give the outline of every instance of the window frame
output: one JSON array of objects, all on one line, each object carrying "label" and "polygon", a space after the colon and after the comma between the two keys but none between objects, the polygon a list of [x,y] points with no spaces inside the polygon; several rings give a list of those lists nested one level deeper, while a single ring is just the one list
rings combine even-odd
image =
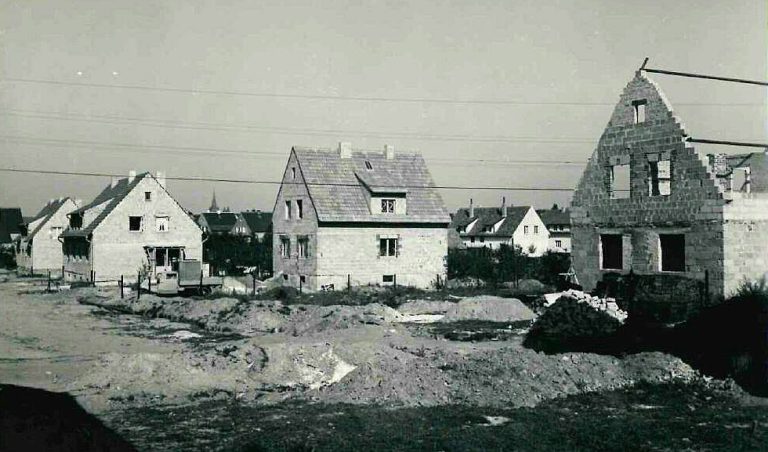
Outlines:
[{"label": "window frame", "polygon": [[398,257],[399,253],[398,251],[399,239],[391,237],[383,237],[379,239],[379,257]]},{"label": "window frame", "polygon": [[394,214],[396,210],[396,198],[381,198],[381,214]]},{"label": "window frame", "polygon": [[297,218],[298,220],[303,219],[304,216],[303,201],[304,200],[298,199],[296,200]]},{"label": "window frame", "polygon": [[632,101],[633,111],[633,124],[642,124],[648,122],[648,116],[647,99],[640,99]]},{"label": "window frame", "polygon": [[152,201],[152,191],[145,191],[144,194],[144,200],[147,202]]},{"label": "window frame", "polygon": [[291,258],[291,241],[289,236],[280,236],[280,254],[281,258]]},{"label": "window frame", "polygon": [[285,200],[284,205],[284,218],[287,222],[288,221],[292,220],[292,201],[290,200]]},{"label": "window frame", "polygon": [[[156,221],[155,226],[155,231],[158,232],[164,233],[169,232],[170,228],[170,216],[166,215],[156,215],[155,217]],[[165,219],[165,229],[160,229],[161,222],[160,221],[161,219]]]},{"label": "window frame", "polygon": [[297,237],[297,256],[301,259],[305,259],[310,257],[309,252],[309,237],[305,236]]},{"label": "window frame", "polygon": [[[129,232],[142,232],[143,230],[143,216],[139,216],[131,215],[129,217]],[[138,229],[133,229],[133,221],[138,218]]]}]

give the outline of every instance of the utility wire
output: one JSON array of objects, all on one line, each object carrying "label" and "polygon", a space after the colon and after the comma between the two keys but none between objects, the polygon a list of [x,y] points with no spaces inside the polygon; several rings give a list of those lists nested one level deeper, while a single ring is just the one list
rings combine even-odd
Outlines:
[{"label": "utility wire", "polygon": [[[402,186],[398,185],[389,187],[385,186],[379,188],[420,189],[463,190],[483,190],[506,191],[544,191],[546,192],[557,191],[572,192],[575,188],[531,187],[511,187],[487,186],[483,187],[471,186],[436,185],[410,185]],[[166,180],[205,182],[235,183],[246,184],[273,185],[304,185],[304,182],[290,182],[238,179],[184,176],[167,176]],[[22,169],[18,168],[0,168],[0,172],[54,175],[81,176],[94,177],[116,177],[125,178],[125,174],[119,174],[92,172],[79,172],[69,171]],[[344,183],[305,183],[309,186],[357,187],[360,188],[360,184]]]},{"label": "utility wire", "polygon": [[[144,91],[201,94],[227,96],[242,96],[264,98],[277,98],[334,101],[378,102],[399,103],[419,103],[479,105],[511,105],[534,106],[614,106],[616,102],[534,101],[483,99],[459,99],[437,98],[361,96],[295,94],[289,93],[253,92],[221,90],[211,90],[165,87],[157,87],[141,85],[125,85],[88,82],[74,82],[10,77],[1,80],[6,82],[94,88],[121,89]],[[748,103],[679,103],[678,105],[703,106],[761,106],[764,104]]]},{"label": "utility wire", "polygon": [[310,129],[248,125],[230,125],[218,123],[192,122],[185,122],[165,120],[150,120],[146,119],[103,115],[91,115],[78,117],[56,116],[61,113],[37,113],[29,114],[6,110],[0,111],[0,115],[13,116],[36,119],[75,121],[80,121],[116,125],[132,124],[151,127],[202,130],[221,130],[228,131],[237,130],[249,132],[291,135],[348,136],[361,136],[373,138],[390,138],[435,141],[530,143],[542,143],[551,144],[564,143],[568,144],[579,143],[596,143],[593,139],[566,137],[523,137],[423,134],[418,133],[325,129]]},{"label": "utility wire", "polygon": [[643,68],[641,69],[647,72],[656,73],[684,77],[705,79],[730,82],[763,86],[768,86],[768,82],[727,77],[707,75],[701,74],[666,70],[649,68]]},{"label": "utility wire", "polygon": [[[87,151],[90,147],[104,148],[108,151],[117,151],[110,148],[135,148],[137,152],[155,152],[147,149],[163,149],[172,152],[209,155],[213,153],[228,154],[237,154],[247,156],[260,156],[286,158],[287,154],[283,152],[253,151],[219,148],[152,145],[76,140],[51,139],[21,136],[0,135],[0,139],[17,142],[27,145],[59,146],[78,147]],[[471,158],[473,159],[455,158],[426,158],[430,162],[445,163],[451,162],[458,163],[478,163],[538,165],[585,165],[587,161],[559,160],[524,160]]]}]

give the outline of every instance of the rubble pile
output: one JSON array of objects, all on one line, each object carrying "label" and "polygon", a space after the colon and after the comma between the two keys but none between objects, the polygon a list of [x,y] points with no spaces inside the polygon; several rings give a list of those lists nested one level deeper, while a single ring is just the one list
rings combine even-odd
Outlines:
[{"label": "rubble pile", "polygon": [[572,289],[563,292],[544,294],[545,301],[545,307],[549,307],[562,297],[570,298],[586,304],[597,310],[605,313],[623,323],[625,322],[628,316],[627,312],[619,308],[618,304],[612,298],[601,298],[596,296],[592,296],[582,291]]}]

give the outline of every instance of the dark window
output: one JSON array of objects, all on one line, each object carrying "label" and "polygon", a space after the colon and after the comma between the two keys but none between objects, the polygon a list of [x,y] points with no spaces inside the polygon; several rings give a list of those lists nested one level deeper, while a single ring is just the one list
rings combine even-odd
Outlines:
[{"label": "dark window", "polygon": [[623,268],[623,256],[622,235],[616,234],[602,234],[600,236],[602,260],[601,265],[601,269],[614,269],[619,270]]},{"label": "dark window", "polygon": [[291,168],[292,179],[295,179],[296,177],[296,168],[294,167]]},{"label": "dark window", "polygon": [[475,237],[471,237],[470,240],[471,243],[474,243],[475,241]]},{"label": "dark window", "polygon": [[381,238],[380,241],[380,256],[397,256],[397,246],[398,238]]},{"label": "dark window", "polygon": [[297,217],[298,219],[302,219],[303,217],[303,202],[302,200],[298,200],[296,201],[297,207]]},{"label": "dark window", "polygon": [[661,271],[685,271],[685,236],[682,234],[660,234],[659,237],[661,253]]},{"label": "dark window", "polygon": [[285,201],[285,211],[284,209],[285,214],[285,218],[286,220],[290,220],[292,216],[292,208],[291,201],[289,200],[287,201]]},{"label": "dark window", "polygon": [[70,227],[74,229],[80,229],[82,226],[83,221],[83,217],[82,214],[71,214],[70,217]]},{"label": "dark window", "polygon": [[302,283],[306,283],[306,277],[305,275],[301,275],[300,278],[300,282]]},{"label": "dark window", "polygon": [[394,275],[383,275],[382,280],[385,283],[393,283],[394,281]]},{"label": "dark window", "polygon": [[142,217],[140,216],[130,216],[129,219],[129,230],[132,231],[141,231],[142,225]]},{"label": "dark window", "polygon": [[287,281],[289,277],[288,276],[287,274],[283,274],[283,278],[286,282]]},{"label": "dark window", "polygon": [[367,170],[373,170],[372,163],[371,165],[370,161],[365,161],[365,165]]},{"label": "dark window", "polygon": [[146,202],[147,201],[150,201],[152,197],[152,192],[148,191],[144,193]]},{"label": "dark window", "polygon": [[382,199],[381,202],[381,212],[384,213],[394,213],[395,211],[395,199]]}]

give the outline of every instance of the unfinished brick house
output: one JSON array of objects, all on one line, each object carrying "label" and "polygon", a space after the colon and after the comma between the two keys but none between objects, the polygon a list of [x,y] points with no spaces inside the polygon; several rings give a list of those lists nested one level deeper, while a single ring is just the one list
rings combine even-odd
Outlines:
[{"label": "unfinished brick house", "polygon": [[314,289],[332,285],[336,290],[350,285],[404,285],[427,288],[446,276],[447,230],[450,218],[421,155],[416,153],[395,153],[394,148],[387,146],[384,151],[352,151],[350,143],[340,143],[337,150],[319,150],[294,147],[291,151],[273,211],[273,268],[275,275],[281,275],[286,284]]},{"label": "unfinished brick house", "polygon": [[499,249],[501,245],[519,246],[525,254],[534,257],[541,256],[548,248],[549,232],[534,208],[527,206],[507,206],[504,197],[500,207],[475,207],[472,199],[469,208],[461,208],[452,217],[451,229],[457,231],[464,247],[468,248],[485,247],[492,249]]},{"label": "unfinished brick house", "polygon": [[19,269],[27,273],[38,273],[51,270],[57,273],[61,273],[63,262],[62,244],[59,237],[69,224],[69,220],[67,215],[78,208],[78,201],[68,198],[52,199],[39,211],[37,215],[25,224],[25,232],[17,243],[16,261]]},{"label": "unfinished brick house", "polygon": [[591,290],[606,272],[634,273],[649,275],[668,274],[701,280],[708,274],[708,289],[714,299],[731,294],[746,279],[761,278],[768,270],[768,169],[764,152],[734,156],[707,156],[693,147],[683,126],[657,85],[642,72],[638,72],[625,88],[574,193],[571,212],[573,265],[580,283]]},{"label": "unfinished brick house", "polygon": [[172,270],[180,258],[202,260],[202,232],[193,219],[166,190],[165,176],[159,172],[154,176],[148,172],[136,175],[135,171],[131,171],[128,178],[114,180],[93,201],[69,214],[69,227],[62,233],[65,273],[65,279],[72,281],[90,281],[95,274],[95,281],[117,281],[122,274],[126,281],[135,281],[140,270],[146,270],[150,273]]}]

